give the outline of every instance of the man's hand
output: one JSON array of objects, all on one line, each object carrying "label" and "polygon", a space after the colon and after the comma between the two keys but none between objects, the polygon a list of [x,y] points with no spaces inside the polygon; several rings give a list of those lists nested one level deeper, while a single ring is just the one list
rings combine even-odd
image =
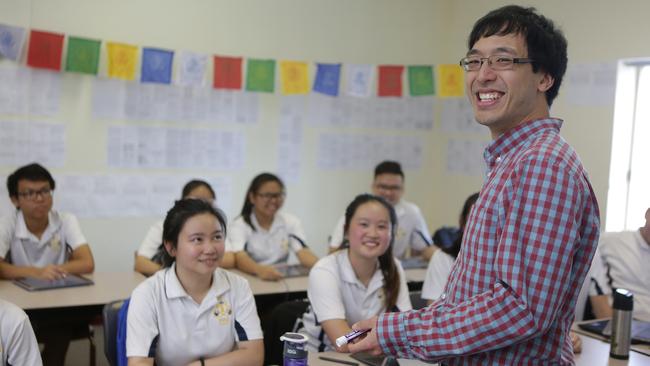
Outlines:
[{"label": "man's hand", "polygon": [[36,278],[47,280],[58,280],[66,277],[68,273],[62,268],[58,265],[53,265],[51,264],[39,269],[37,272]]},{"label": "man's hand", "polygon": [[580,353],[582,349],[582,343],[581,339],[579,335],[572,331],[570,331],[570,336],[573,348],[574,354]]},{"label": "man's hand", "polygon": [[372,329],[364,336],[360,337],[348,344],[349,351],[353,353],[360,352],[367,352],[373,355],[381,355],[383,352],[379,344],[376,332],[377,316],[358,322],[352,325],[352,329],[355,330]]}]

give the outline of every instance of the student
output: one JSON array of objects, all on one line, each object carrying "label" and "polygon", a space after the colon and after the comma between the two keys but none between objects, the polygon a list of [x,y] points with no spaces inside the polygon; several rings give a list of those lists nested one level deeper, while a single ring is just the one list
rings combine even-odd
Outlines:
[{"label": "student", "polygon": [[129,365],[151,365],[155,363],[161,365],[261,365],[263,361],[263,351],[262,333],[253,296],[247,281],[241,277],[219,268],[225,249],[226,225],[224,216],[209,203],[198,199],[178,200],[165,218],[163,229],[163,241],[164,245],[163,268],[136,288],[131,297],[127,318],[127,356]]},{"label": "student", "polygon": [[598,204],[579,157],[560,135],[561,120],[550,117],[550,107],[559,90],[567,62],[567,43],[561,31],[548,19],[531,8],[509,5],[492,11],[476,22],[468,40],[468,53],[459,61],[465,72],[465,88],[477,121],[489,128],[493,141],[485,148],[484,157],[488,171],[478,199],[470,213],[463,237],[462,249],[454,265],[443,295],[431,305],[418,311],[386,314],[354,324],[354,329],[372,329],[362,341],[349,346],[351,352],[368,351],[374,354],[384,353],[404,358],[417,358],[449,364],[573,364],[574,354],[570,334],[578,292],[584,281],[597,246],[600,226]]},{"label": "student", "polygon": [[23,310],[13,304],[0,299],[0,366],[17,365],[26,365],[41,366],[42,362],[37,342],[28,317]]},{"label": "student", "polygon": [[[134,270],[148,276],[150,276],[161,268],[161,256],[164,250],[162,244],[163,221],[162,220],[152,225],[136,253]],[[201,199],[212,204],[216,204],[216,195],[210,184],[202,180],[195,179],[188,182],[183,188],[181,198],[192,198]],[[221,265],[222,268],[234,268],[234,254],[230,252],[225,252]]]},{"label": "student", "polygon": [[344,227],[344,242],[339,250],[321,259],[312,269],[309,276],[308,296],[311,306],[302,319],[304,327],[301,331],[309,336],[309,351],[329,351],[335,349],[339,352],[348,352],[347,346],[336,347],[335,339],[351,331],[351,325],[357,321],[389,311],[404,311],[412,309],[403,269],[393,255],[392,247],[397,226],[397,219],[393,206],[381,197],[363,194],[356,197],[346,209]]},{"label": "student", "polygon": [[427,300],[427,304],[431,304],[435,300],[439,298],[442,294],[453,265],[460,251],[461,247],[463,233],[471,208],[478,198],[479,193],[474,193],[467,198],[463,206],[459,219],[459,224],[460,236],[456,238],[451,246],[447,248],[442,248],[434,253],[428,265],[427,271],[422,289],[422,298]]},{"label": "student", "polygon": [[[432,244],[428,228],[419,208],[414,204],[402,199],[404,191],[404,175],[400,163],[393,161],[383,161],[376,166],[372,186],[372,193],[385,199],[394,207],[399,222],[394,240],[393,255],[400,259],[406,258],[410,248],[410,256],[417,256],[421,255],[424,259],[428,260],[436,249]],[[343,238],[344,217],[340,217],[330,237],[329,245],[331,253],[342,244]]]},{"label": "student", "polygon": [[237,268],[245,272],[254,274],[265,280],[277,280],[283,277],[273,265],[287,263],[291,251],[295,254],[299,262],[304,266],[310,268],[319,260],[305,244],[305,236],[300,222],[298,218],[287,213],[279,211],[283,205],[286,193],[284,183],[276,176],[269,173],[262,173],[255,177],[248,188],[241,213],[230,225],[229,246],[235,253]]},{"label": "student", "polygon": [[[61,279],[69,274],[81,274],[94,272],[94,262],[91,250],[74,215],[53,210],[53,192],[55,188],[55,181],[49,172],[39,164],[34,163],[19,168],[7,178],[7,187],[10,198],[16,209],[15,214],[0,219],[0,278],[9,279],[28,277],[51,280]],[[45,315],[31,319],[38,339],[45,344],[42,355],[44,363],[48,365],[63,365],[70,339],[78,331],[87,331],[90,314],[74,313],[75,320],[65,320]]]}]

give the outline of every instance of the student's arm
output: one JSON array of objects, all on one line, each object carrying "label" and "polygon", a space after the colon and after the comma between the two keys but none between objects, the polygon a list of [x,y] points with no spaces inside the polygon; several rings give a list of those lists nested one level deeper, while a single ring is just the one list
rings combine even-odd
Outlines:
[{"label": "student's arm", "polygon": [[304,248],[296,252],[296,256],[297,256],[301,264],[302,265],[308,268],[311,268],[317,262],[319,258],[309,249],[308,248]]},{"label": "student's arm", "polygon": [[420,256],[424,259],[428,261],[432,256],[438,248],[434,245],[430,245],[432,246],[429,246],[420,252]]},{"label": "student's arm", "polygon": [[265,265],[260,264],[256,262],[244,251],[240,251],[234,254],[236,258],[235,260],[237,268],[242,271],[251,274],[255,275],[264,280],[277,280],[283,277],[281,273],[271,266]]},{"label": "student's arm", "polygon": [[236,266],[236,260],[235,253],[230,251],[226,251],[223,256],[220,266],[221,268],[228,269],[235,268]]},{"label": "student's arm", "polygon": [[76,274],[81,274],[92,273],[94,270],[94,261],[92,253],[90,248],[88,244],[82,244],[75,249],[72,253],[69,260],[65,263],[60,266],[63,270],[69,273]]},{"label": "student's arm", "polygon": [[154,364],[154,360],[153,358],[139,357],[129,357],[128,360],[128,366],[153,366]]},{"label": "student's arm", "polygon": [[[238,342],[236,349],[230,352],[211,358],[203,360],[206,366],[227,366],[231,365],[246,366],[259,366],[263,364],[264,356],[264,347],[262,339]],[[199,366],[202,364],[198,360],[189,364],[188,366]]]},{"label": "student's arm", "polygon": [[321,322],[322,328],[329,339],[331,343],[337,352],[345,353],[349,352],[347,344],[341,347],[336,346],[336,339],[352,331],[351,327],[345,320],[341,319],[332,319]]},{"label": "student's arm", "polygon": [[4,260],[4,258],[0,258],[0,279],[13,279],[27,277],[49,280],[54,280],[62,278],[66,273],[60,266],[54,265],[49,265],[44,267],[18,266],[9,263]]},{"label": "student's arm", "polygon": [[161,265],[142,255],[136,254],[135,259],[134,270],[146,276],[151,276],[161,268]]},{"label": "student's arm", "polygon": [[591,304],[592,311],[594,315],[597,319],[604,318],[612,317],[612,308],[608,301],[608,295],[596,295],[588,297]]}]

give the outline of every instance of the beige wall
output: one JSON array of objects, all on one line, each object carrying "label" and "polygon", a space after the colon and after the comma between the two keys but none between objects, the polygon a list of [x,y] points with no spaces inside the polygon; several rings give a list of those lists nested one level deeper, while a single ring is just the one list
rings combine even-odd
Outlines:
[{"label": "beige wall", "polygon": [[[473,22],[487,11],[505,3],[500,1],[455,0],[440,1],[426,0],[330,0],[326,1],[308,0],[210,0],[176,1],[170,0],[108,1],[86,0],[0,0],[0,22],[80,36],[170,49],[243,56],[330,62],[383,64],[456,63],[466,50],[465,40]],[[532,3],[563,28],[569,41],[569,57],[572,62],[612,61],[622,57],[647,56],[650,52],[647,41],[650,25],[645,18],[650,5],[643,1],[550,1]],[[324,172],[318,169],[315,158],[318,134],[333,130],[304,126],[303,159],[300,183],[289,185],[286,209],[301,217],[311,245],[320,255],[325,252],[324,241],[344,207],[354,194],[369,189],[371,172],[344,171]],[[421,134],[426,144],[422,170],[407,172],[407,199],[419,203],[431,228],[454,223],[461,204],[466,196],[480,187],[482,178],[446,174],[446,135],[442,132],[437,117],[433,130]],[[66,166],[53,173],[133,173],[125,169],[108,169],[105,162],[105,124],[95,123],[90,118],[91,78],[76,78],[65,75],[61,114],[54,119],[68,124],[68,149]],[[569,106],[560,94],[552,115],[566,119],[563,134],[583,158],[604,213],[607,191],[609,156],[613,107],[586,108]],[[130,268],[132,255],[154,217],[133,219],[83,219],[82,225],[97,257],[98,270]],[[262,96],[261,120],[258,125],[239,127],[247,136],[247,162],[244,170],[233,173],[233,208],[238,209],[251,177],[261,171],[275,169],[277,156],[274,144],[277,134],[278,94]],[[14,167],[0,167],[0,175],[8,174]],[[217,176],[231,173],[209,172]]]}]

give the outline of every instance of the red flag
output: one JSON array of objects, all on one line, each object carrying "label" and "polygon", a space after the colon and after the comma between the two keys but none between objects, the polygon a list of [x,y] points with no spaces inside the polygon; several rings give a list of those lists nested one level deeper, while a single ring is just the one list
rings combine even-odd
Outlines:
[{"label": "red flag", "polygon": [[405,66],[380,65],[378,68],[378,96],[383,97],[393,96],[400,97],[402,96],[402,74]]},{"label": "red flag", "polygon": [[58,71],[61,69],[61,64],[64,36],[65,35],[53,33],[33,30],[31,32],[28,51],[27,64],[32,67],[50,69]]},{"label": "red flag", "polygon": [[242,57],[226,57],[214,56],[214,71],[213,86],[214,88],[229,89],[241,89],[242,85]]}]

